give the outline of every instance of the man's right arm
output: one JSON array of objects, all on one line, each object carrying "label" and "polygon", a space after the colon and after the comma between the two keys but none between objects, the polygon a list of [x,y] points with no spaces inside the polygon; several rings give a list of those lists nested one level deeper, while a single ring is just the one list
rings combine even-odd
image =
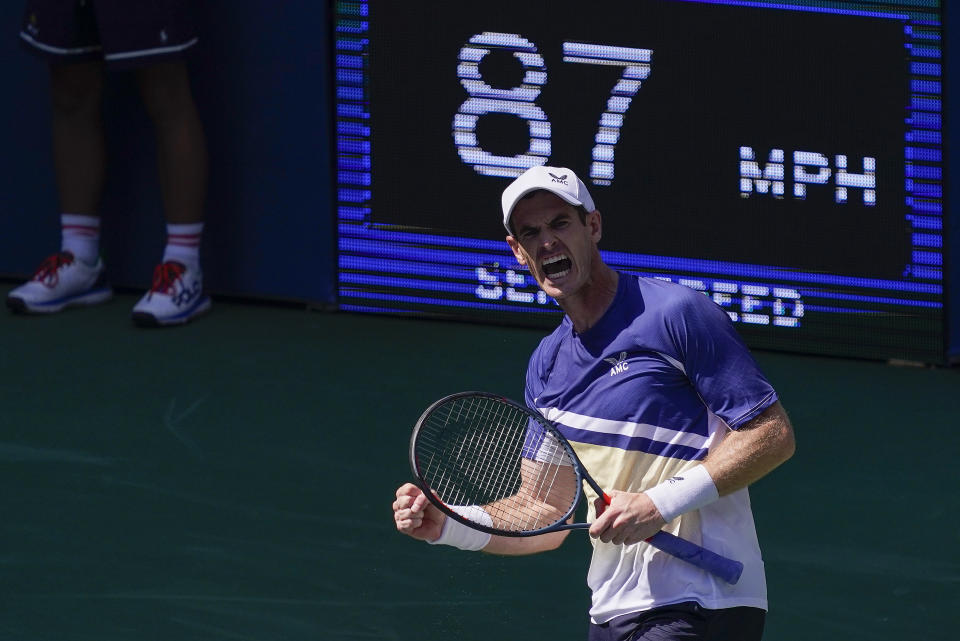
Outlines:
[{"label": "man's right arm", "polygon": [[[429,501],[420,488],[413,484],[408,483],[398,488],[393,506],[395,522],[398,531],[419,540],[433,542],[440,538],[447,516]],[[509,537],[493,535],[483,548],[484,552],[500,555],[526,555],[553,550],[560,546],[568,534],[569,530],[528,537]],[[450,525],[467,527],[453,521]]]}]

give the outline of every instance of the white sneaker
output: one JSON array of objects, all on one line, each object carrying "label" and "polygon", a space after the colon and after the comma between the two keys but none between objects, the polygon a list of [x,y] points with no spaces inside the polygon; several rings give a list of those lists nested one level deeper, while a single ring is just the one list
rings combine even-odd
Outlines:
[{"label": "white sneaker", "polygon": [[31,280],[9,292],[6,299],[6,304],[12,311],[22,313],[53,313],[74,305],[90,305],[106,301],[112,297],[112,289],[104,281],[104,264],[100,257],[95,265],[90,265],[76,259],[70,251],[62,251],[46,258],[36,272]]},{"label": "white sneaker", "polygon": [[133,308],[132,319],[139,326],[161,326],[183,324],[211,308],[211,299],[202,292],[202,273],[196,269],[190,269],[180,262],[168,261],[155,267],[152,287]]}]

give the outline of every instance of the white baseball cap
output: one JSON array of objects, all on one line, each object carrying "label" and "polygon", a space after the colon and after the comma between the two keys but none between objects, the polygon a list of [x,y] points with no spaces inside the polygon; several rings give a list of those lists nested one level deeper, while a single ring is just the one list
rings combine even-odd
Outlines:
[{"label": "white baseball cap", "polygon": [[532,191],[541,190],[549,191],[574,206],[583,206],[588,212],[592,212],[596,209],[594,203],[585,185],[575,174],[572,170],[562,167],[536,166],[527,170],[513,181],[502,193],[503,225],[511,234],[510,219],[513,210],[519,200]]}]

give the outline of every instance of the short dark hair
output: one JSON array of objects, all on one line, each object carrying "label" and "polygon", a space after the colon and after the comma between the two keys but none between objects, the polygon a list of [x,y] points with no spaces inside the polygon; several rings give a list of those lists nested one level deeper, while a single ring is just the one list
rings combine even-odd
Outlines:
[{"label": "short dark hair", "polygon": [[[582,205],[572,205],[578,213],[581,223],[585,225],[586,223],[586,217],[591,213]],[[523,195],[520,200],[524,200],[532,197],[537,194],[542,192],[549,193],[554,193],[549,190],[543,189],[535,189]],[[513,225],[512,211],[509,221],[510,231],[512,236],[515,232]]]}]

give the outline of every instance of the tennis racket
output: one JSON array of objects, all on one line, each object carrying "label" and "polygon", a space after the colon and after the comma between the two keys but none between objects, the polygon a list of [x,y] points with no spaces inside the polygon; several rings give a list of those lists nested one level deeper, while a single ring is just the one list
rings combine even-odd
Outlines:
[{"label": "tennis racket", "polygon": [[[585,480],[608,505],[611,499],[585,470],[568,442],[554,425],[538,413],[502,397],[481,392],[463,392],[440,399],[427,408],[417,422],[411,438],[410,461],[416,481],[429,500],[450,518],[480,531],[502,536],[532,536],[560,530],[589,528],[589,523],[569,523],[581,498]],[[689,541],[661,531],[646,541],[651,545],[734,584],[740,579],[743,564],[719,555]],[[492,526],[472,521],[450,506],[479,505],[491,517]]]}]

